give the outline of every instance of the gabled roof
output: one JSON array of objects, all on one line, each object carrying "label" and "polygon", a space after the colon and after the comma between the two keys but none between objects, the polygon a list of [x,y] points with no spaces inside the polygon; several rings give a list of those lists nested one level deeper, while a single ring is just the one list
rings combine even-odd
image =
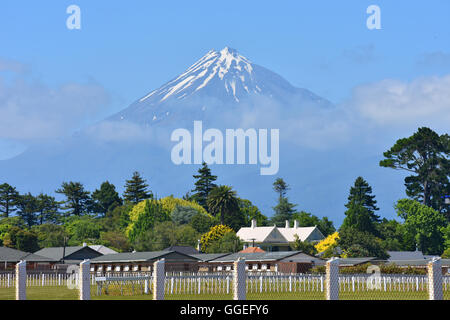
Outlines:
[{"label": "gabled roof", "polygon": [[422,251],[387,251],[388,255],[390,256],[388,260],[391,261],[410,260],[424,260],[425,258],[422,253]]},{"label": "gabled roof", "polygon": [[224,257],[230,255],[230,253],[220,253],[208,254],[202,253],[200,254],[193,254],[189,256],[191,256],[198,259],[203,262],[208,262],[212,260]]},{"label": "gabled roof", "polygon": [[287,239],[279,232],[277,226],[268,226],[264,227],[244,227],[239,230],[236,235],[244,241],[249,242],[253,242],[260,243],[264,242],[281,243],[288,243]]},{"label": "gabled roof", "polygon": [[117,253],[116,251],[103,245],[89,245],[89,247],[100,253],[104,255],[107,254],[113,254]]},{"label": "gabled roof", "polygon": [[280,251],[278,252],[266,252],[262,253],[258,252],[252,253],[239,253],[241,252],[230,254],[220,258],[215,259],[209,262],[217,262],[221,263],[228,262],[233,262],[241,258],[245,259],[247,262],[258,261],[266,261],[264,262],[278,261],[285,258],[295,255],[302,252],[298,251]]},{"label": "gabled roof", "polygon": [[63,258],[64,247],[54,247],[44,248],[34,253],[42,256],[51,258],[55,260],[60,261],[81,250],[91,250],[92,252],[99,253],[99,252],[93,249],[88,246],[69,246],[65,247],[65,255]]},{"label": "gabled roof", "polygon": [[325,238],[321,232],[316,226],[312,227],[308,227],[286,228],[278,228],[278,229],[283,236],[290,242],[294,242],[295,240],[295,235],[298,235],[299,239],[302,241],[310,240],[308,238],[314,233],[318,233],[319,238]]},{"label": "gabled roof", "polygon": [[189,255],[199,254],[198,250],[190,246],[171,246],[167,248],[162,251],[173,251]]},{"label": "gabled roof", "polygon": [[[194,261],[198,261],[199,259],[193,256],[184,254],[179,252],[171,251],[154,251],[152,252],[129,252],[113,254],[106,255],[100,256],[90,260],[93,263],[114,263],[123,262],[127,263],[138,262],[147,262],[165,258],[170,261],[170,256],[176,258],[181,257],[181,260]],[[179,258],[175,260],[180,260]]]},{"label": "gabled roof", "polygon": [[31,253],[25,252],[18,250],[6,247],[0,247],[0,261],[3,262],[18,262],[22,260],[25,260],[29,262],[56,262],[56,260]]}]

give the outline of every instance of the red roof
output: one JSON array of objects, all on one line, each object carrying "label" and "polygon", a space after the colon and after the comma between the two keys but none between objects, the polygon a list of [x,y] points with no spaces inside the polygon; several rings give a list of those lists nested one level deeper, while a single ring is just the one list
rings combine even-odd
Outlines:
[{"label": "red roof", "polygon": [[253,253],[257,252],[264,253],[265,251],[257,247],[249,247],[241,251],[239,252],[241,253]]}]

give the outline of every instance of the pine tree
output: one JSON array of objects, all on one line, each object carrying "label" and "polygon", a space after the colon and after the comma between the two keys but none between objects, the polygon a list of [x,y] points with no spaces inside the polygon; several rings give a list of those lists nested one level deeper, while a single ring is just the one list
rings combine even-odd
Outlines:
[{"label": "pine tree", "polygon": [[274,215],[271,220],[271,222],[278,226],[283,226],[286,220],[290,221],[295,213],[295,209],[296,205],[289,202],[286,196],[288,190],[290,189],[288,184],[281,178],[277,178],[273,184],[273,188],[275,192],[279,195],[278,203],[274,208],[273,206],[274,211]]},{"label": "pine tree", "polygon": [[13,187],[6,183],[0,185],[0,210],[1,216],[8,218],[15,210],[16,212],[16,207],[18,202],[19,194],[16,189],[17,188]]},{"label": "pine tree", "polygon": [[199,175],[193,175],[194,178],[198,180],[195,183],[195,189],[191,191],[196,193],[192,194],[192,199],[202,206],[206,210],[208,210],[207,199],[210,193],[213,188],[218,186],[213,182],[217,180],[217,176],[212,175],[210,169],[205,162],[201,165],[203,166],[198,171]]},{"label": "pine tree", "polygon": [[115,186],[107,181],[104,181],[99,189],[95,190],[92,195],[92,199],[94,200],[94,205],[95,211],[104,215],[109,211],[112,210],[117,206],[122,205],[122,200],[119,195],[116,191]]},{"label": "pine tree", "polygon": [[376,224],[380,222],[380,217],[374,213],[379,209],[376,205],[375,197],[372,193],[372,188],[362,177],[358,177],[355,181],[354,185],[350,190],[350,194],[348,198],[348,202],[345,206],[349,209],[345,213],[346,216],[341,227],[341,229],[349,227],[353,228],[362,232],[368,232],[375,235],[377,234],[377,229]]},{"label": "pine tree", "polygon": [[68,215],[80,216],[84,214],[89,212],[92,205],[92,201],[90,196],[90,192],[85,190],[83,185],[79,182],[64,182],[61,187],[61,188],[55,191],[57,193],[63,194],[66,196],[66,200],[64,202],[65,206],[61,209],[69,210]]},{"label": "pine tree", "polygon": [[41,225],[46,222],[50,222],[53,223],[57,222],[58,218],[59,203],[55,199],[54,197],[41,193],[36,198],[37,204],[38,220]]},{"label": "pine tree", "polygon": [[149,184],[146,184],[146,180],[142,178],[138,172],[134,172],[132,178],[126,181],[125,190],[123,197],[126,202],[130,202],[136,204],[143,200],[149,199],[153,199],[153,194],[147,189]]},{"label": "pine tree", "polygon": [[30,193],[27,194],[19,196],[18,205],[17,203],[18,211],[18,216],[20,217],[27,223],[28,227],[31,227],[37,223],[37,219],[38,205],[37,199]]}]

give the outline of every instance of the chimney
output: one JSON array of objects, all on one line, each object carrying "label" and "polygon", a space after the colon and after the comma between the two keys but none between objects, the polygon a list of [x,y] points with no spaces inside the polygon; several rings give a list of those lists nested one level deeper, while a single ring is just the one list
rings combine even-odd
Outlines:
[{"label": "chimney", "polygon": [[87,243],[83,243],[83,247],[86,247],[87,245]]},{"label": "chimney", "polygon": [[256,219],[252,219],[251,224],[251,228],[253,229],[257,227],[257,223]]},{"label": "chimney", "polygon": [[299,228],[299,224],[298,220],[294,220],[294,227],[295,229]]},{"label": "chimney", "polygon": [[285,222],[285,228],[289,228],[289,222],[287,219]]}]

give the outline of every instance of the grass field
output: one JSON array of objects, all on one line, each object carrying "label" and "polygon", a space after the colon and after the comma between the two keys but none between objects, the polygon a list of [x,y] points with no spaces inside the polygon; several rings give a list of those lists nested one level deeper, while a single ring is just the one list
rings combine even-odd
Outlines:
[{"label": "grass field", "polygon": [[[386,292],[382,291],[364,291],[360,290],[355,292],[343,291],[340,292],[340,299],[345,300],[428,300],[428,295],[426,291],[411,291],[407,292],[393,291]],[[31,287],[27,288],[27,300],[74,300],[78,299],[78,290],[71,290],[63,286]],[[322,300],[326,298],[323,292],[310,291],[304,292],[279,292],[247,293],[247,300]],[[92,300],[152,300],[152,294],[143,294],[137,289],[133,295],[130,289],[124,289],[122,296],[119,291],[112,291],[108,294],[96,295],[96,286],[92,286],[91,293]],[[232,300],[232,294],[201,293],[203,294],[166,294],[166,300]],[[0,288],[0,300],[15,300],[15,288]],[[450,300],[450,290],[444,292],[444,300]]]}]

